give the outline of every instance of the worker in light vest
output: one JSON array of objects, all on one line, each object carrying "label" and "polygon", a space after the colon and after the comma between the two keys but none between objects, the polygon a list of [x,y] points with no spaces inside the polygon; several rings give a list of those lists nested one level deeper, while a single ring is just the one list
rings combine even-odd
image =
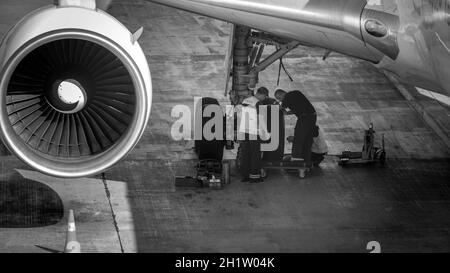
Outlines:
[{"label": "worker in light vest", "polygon": [[242,156],[241,165],[241,169],[243,177],[242,182],[258,183],[263,181],[261,167],[261,140],[265,140],[270,137],[267,130],[264,119],[259,117],[259,102],[265,98],[264,94],[259,92],[254,96],[249,97],[244,100],[237,112],[239,117],[238,130],[241,140],[241,150]]}]

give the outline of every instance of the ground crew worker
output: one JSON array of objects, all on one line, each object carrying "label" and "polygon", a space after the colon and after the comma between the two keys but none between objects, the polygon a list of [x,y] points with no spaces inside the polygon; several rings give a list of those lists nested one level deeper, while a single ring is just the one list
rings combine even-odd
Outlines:
[{"label": "ground crew worker", "polygon": [[239,133],[243,135],[243,140],[241,143],[241,169],[243,177],[242,182],[258,183],[263,181],[261,167],[261,138],[267,138],[267,130],[263,119],[258,118],[259,110],[258,112],[259,101],[264,99],[264,95],[262,93],[258,93],[254,96],[248,97],[243,102],[238,112],[240,116],[240,121],[238,129]]},{"label": "ground crew worker", "polygon": [[286,115],[294,114],[297,118],[297,122],[295,128],[292,151],[292,161],[304,160],[306,166],[311,166],[311,148],[313,141],[315,127],[317,118],[315,109],[308,99],[298,90],[287,92],[281,89],[275,91],[275,96],[281,103],[281,107],[286,110]]},{"label": "ground crew worker", "polygon": [[[267,107],[267,115],[265,118],[268,132],[270,132],[271,138],[275,135],[272,134],[276,125],[278,128],[278,136],[279,141],[277,149],[272,151],[262,151],[262,162],[273,162],[282,161],[284,154],[285,142],[284,144],[285,132],[285,120],[284,113],[279,105],[278,101],[276,99],[269,97],[269,91],[266,87],[261,87],[257,92],[262,94],[262,100],[260,100],[259,104]],[[278,116],[278,120],[274,123],[272,123],[272,107],[276,107],[279,111]],[[272,143],[272,139],[265,140],[261,143]]]}]

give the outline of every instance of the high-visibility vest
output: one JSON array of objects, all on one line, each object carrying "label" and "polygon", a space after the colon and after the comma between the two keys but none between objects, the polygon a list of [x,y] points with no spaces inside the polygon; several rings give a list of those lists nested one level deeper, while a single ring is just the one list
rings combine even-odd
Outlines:
[{"label": "high-visibility vest", "polygon": [[267,127],[264,119],[258,120],[258,116],[257,105],[259,101],[256,97],[252,96],[247,98],[242,102],[241,109],[238,110],[238,115],[240,116],[239,133],[244,133],[252,135],[258,135],[265,139],[269,138],[268,137]]}]

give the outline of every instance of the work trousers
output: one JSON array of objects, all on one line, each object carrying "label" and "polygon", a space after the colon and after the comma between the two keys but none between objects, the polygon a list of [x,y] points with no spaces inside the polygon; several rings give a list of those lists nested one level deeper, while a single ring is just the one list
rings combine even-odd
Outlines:
[{"label": "work trousers", "polygon": [[245,134],[245,140],[241,142],[242,162],[242,173],[244,178],[248,178],[251,180],[261,180],[261,140],[250,140],[249,134]]},{"label": "work trousers", "polygon": [[316,114],[307,114],[305,115],[299,116],[295,127],[294,140],[292,150],[292,158],[302,158],[305,162],[305,164],[311,164],[311,148],[313,143],[314,131],[315,126],[317,119]]}]

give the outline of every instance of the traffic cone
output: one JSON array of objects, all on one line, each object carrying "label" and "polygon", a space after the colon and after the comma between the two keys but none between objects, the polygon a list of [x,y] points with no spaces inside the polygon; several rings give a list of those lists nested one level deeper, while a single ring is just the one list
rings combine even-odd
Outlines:
[{"label": "traffic cone", "polygon": [[81,246],[76,237],[76,228],[75,223],[73,210],[70,210],[69,213],[68,223],[68,227],[65,246],[64,253],[81,253]]}]

